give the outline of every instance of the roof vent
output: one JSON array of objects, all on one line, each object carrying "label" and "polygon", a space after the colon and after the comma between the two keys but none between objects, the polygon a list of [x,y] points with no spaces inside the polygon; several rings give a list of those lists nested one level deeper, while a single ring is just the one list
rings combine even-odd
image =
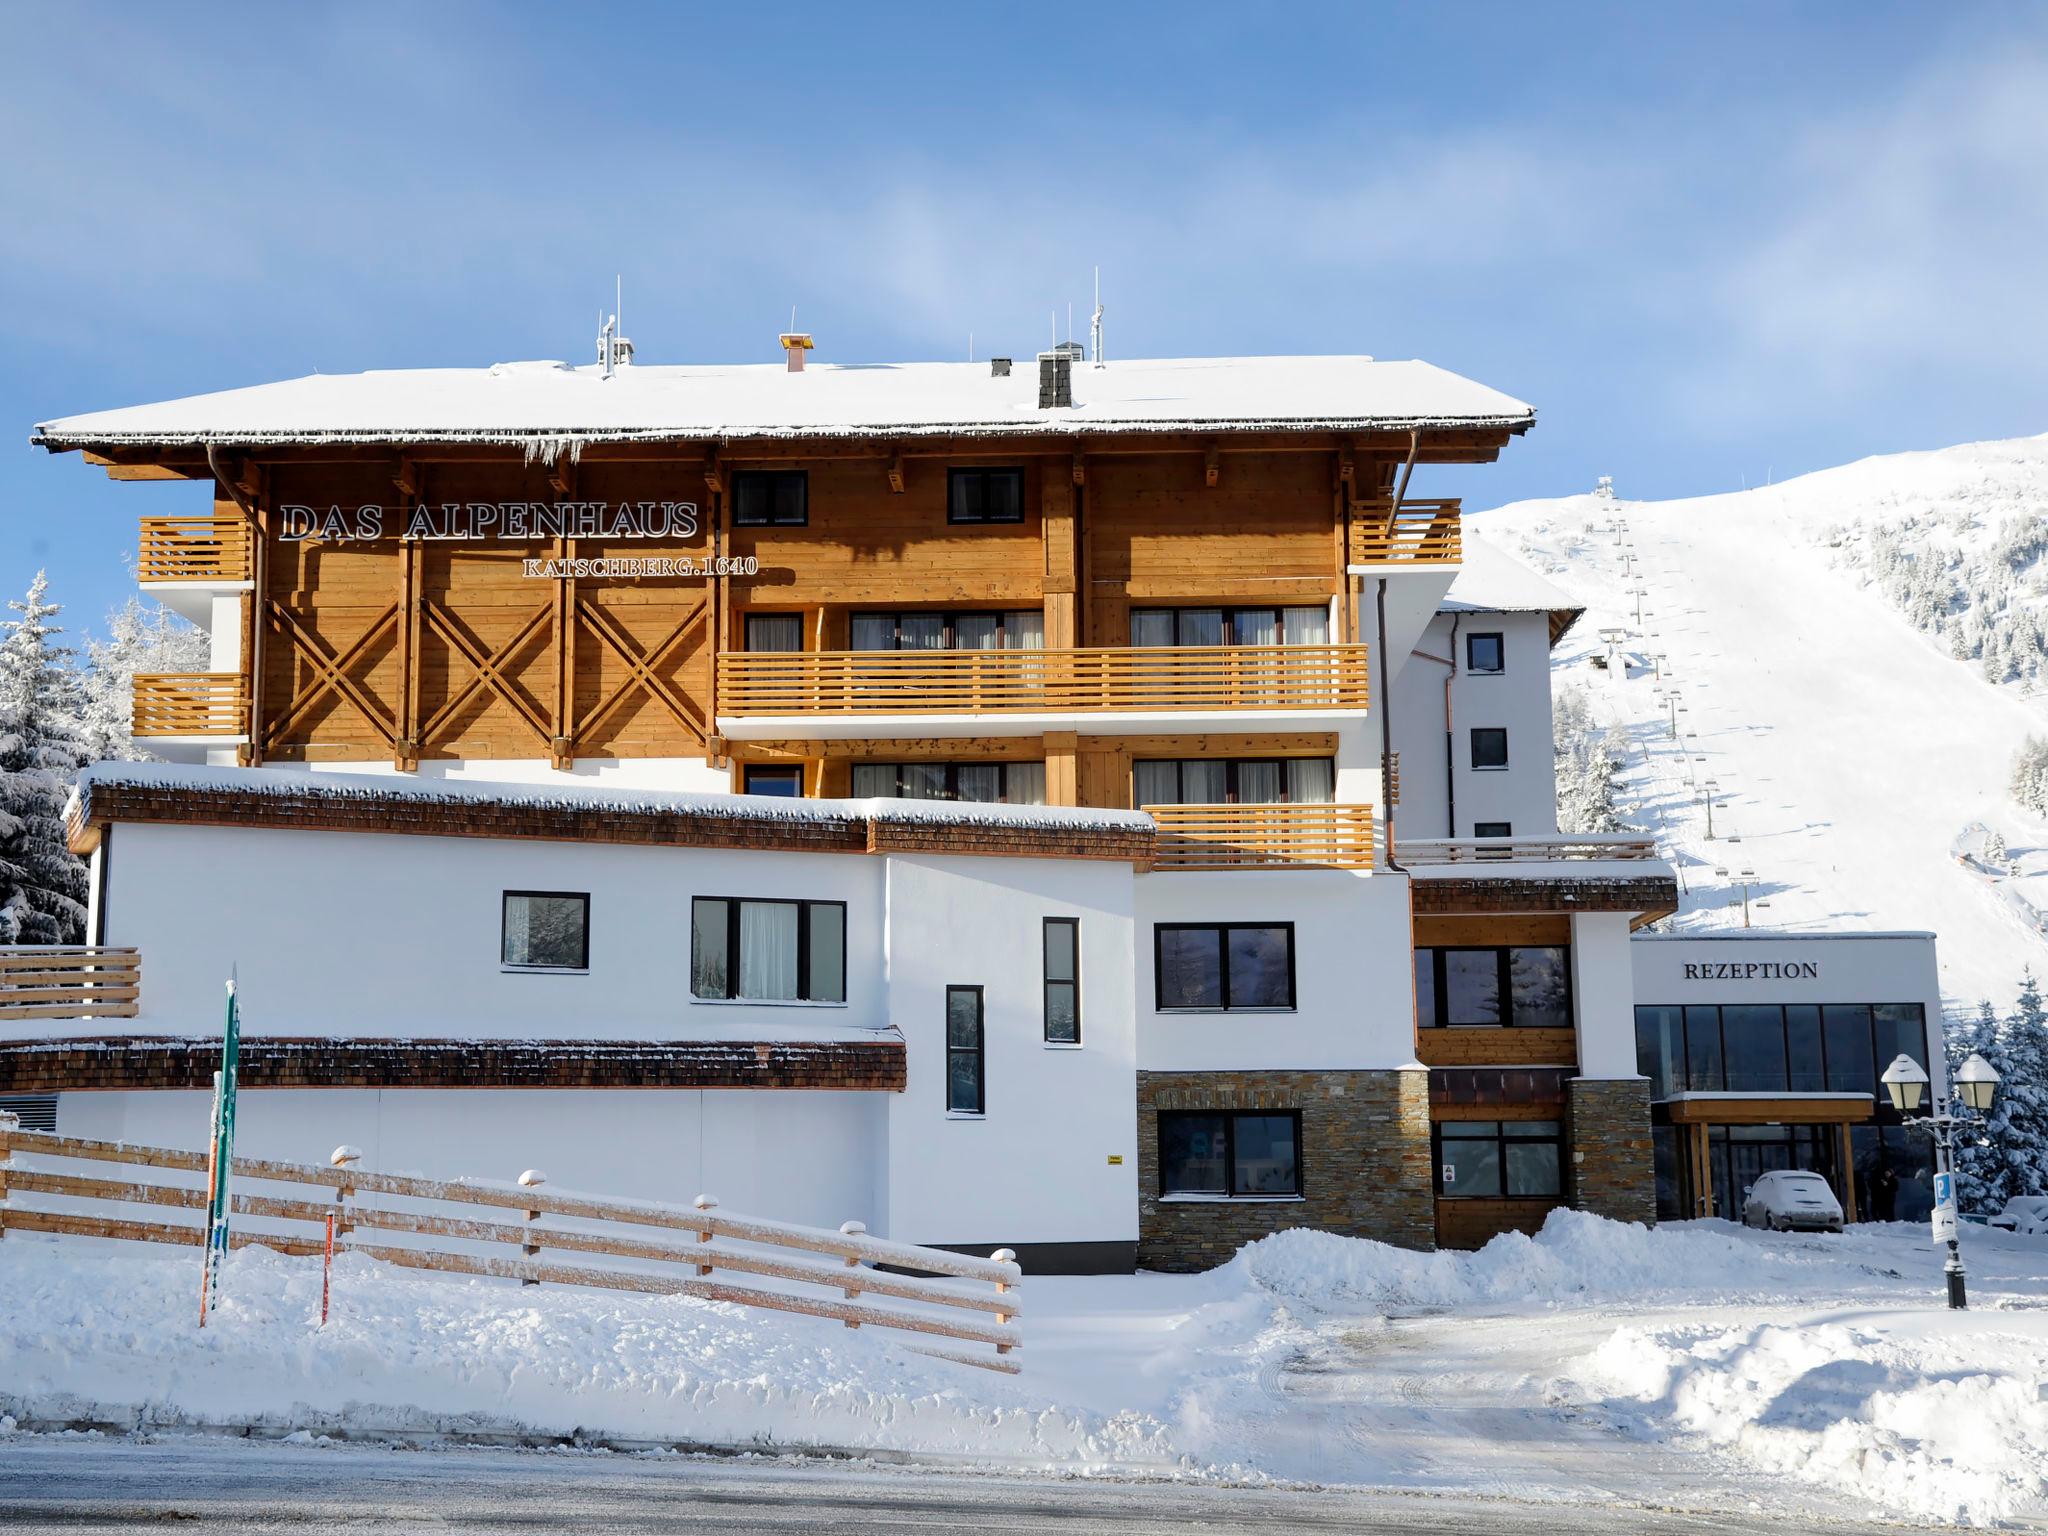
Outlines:
[{"label": "roof vent", "polygon": [[794,373],[805,371],[805,354],[814,347],[812,334],[788,332],[779,336],[779,342],[785,351],[787,372]]},{"label": "roof vent", "polygon": [[1011,373],[1012,359],[1005,357],[995,357],[990,360],[992,377],[1003,378],[1009,377]]},{"label": "roof vent", "polygon": [[1038,354],[1039,370],[1038,408],[1070,407],[1073,403],[1071,377],[1073,357],[1070,353],[1056,346],[1055,350]]},{"label": "roof vent", "polygon": [[1070,340],[1055,345],[1052,350],[1054,355],[1067,357],[1070,361],[1086,360],[1086,348],[1082,343]]}]

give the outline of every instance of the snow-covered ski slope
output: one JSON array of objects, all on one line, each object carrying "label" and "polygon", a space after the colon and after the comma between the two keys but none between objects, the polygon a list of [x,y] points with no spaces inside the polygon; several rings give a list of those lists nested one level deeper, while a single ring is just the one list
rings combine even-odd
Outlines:
[{"label": "snow-covered ski slope", "polygon": [[[2012,519],[2048,513],[2048,436],[1873,458],[1744,493],[1641,503],[1589,495],[1523,502],[1473,516],[1473,528],[1551,575],[1590,608],[1555,653],[1557,686],[1585,685],[1597,718],[1622,724],[1631,745],[1622,794],[1629,819],[1657,835],[1686,887],[1674,926],[1690,931],[1742,924],[1741,871],[1750,869],[1751,923],[1781,929],[1936,930],[1948,1009],[2010,1003],[2023,967],[2047,974],[2048,828],[2012,803],[2006,788],[2013,755],[2027,734],[2048,735],[2048,698],[1988,681],[1978,662],[1955,659],[1946,640],[1915,625],[1845,554],[1875,528],[1940,529],[1943,547],[1985,550]],[[1973,821],[2002,833],[2020,872],[2000,879],[1955,851]],[[2048,569],[2037,567],[2015,578],[2020,593],[2048,585]],[[1593,662],[1610,651],[1602,630],[1626,630],[1605,671]],[[1702,788],[1716,784],[1711,841]]]}]

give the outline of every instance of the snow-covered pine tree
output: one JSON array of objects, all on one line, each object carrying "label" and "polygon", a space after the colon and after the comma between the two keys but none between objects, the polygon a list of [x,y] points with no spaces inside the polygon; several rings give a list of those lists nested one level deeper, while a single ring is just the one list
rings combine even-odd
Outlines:
[{"label": "snow-covered pine tree", "polygon": [[83,695],[83,730],[87,761],[153,759],[132,740],[133,678],[139,672],[199,672],[207,670],[210,661],[208,636],[161,605],[130,595],[126,604],[109,615],[107,640],[87,639],[87,666],[80,678]]},{"label": "snow-covered pine tree", "polygon": [[2002,1155],[2013,1182],[2007,1194],[2048,1194],[2048,1016],[2037,980],[2029,968],[2023,976],[2016,1008],[2001,1031],[2004,1061],[1993,1063],[2003,1076],[1991,1112],[1996,1129],[1991,1136],[1994,1151]]},{"label": "snow-covered pine tree", "polygon": [[1560,689],[1553,701],[1553,730],[1558,826],[1561,833],[1575,834],[1619,832],[1626,829],[1615,801],[1615,774],[1625,760],[1626,740],[1617,726],[1602,732],[1595,720],[1589,699],[1582,687]]},{"label": "snow-covered pine tree", "polygon": [[2048,816],[2048,740],[2029,735],[2014,756],[2009,782],[2009,792],[2018,805],[2038,815]]},{"label": "snow-covered pine tree", "polygon": [[87,883],[85,865],[67,849],[63,809],[71,779],[86,757],[77,725],[79,698],[68,649],[55,643],[62,631],[51,622],[61,607],[46,600],[47,576],[39,571],[23,600],[8,601],[18,617],[0,622],[0,944],[67,944],[83,940]]},{"label": "snow-covered pine tree", "polygon": [[[1966,1134],[1958,1137],[1954,1156],[1961,1200],[1972,1209],[1996,1211],[2007,1197],[2010,1176],[1989,1135]],[[1944,1032],[1950,1078],[1972,1054],[1981,1054],[1997,1070],[2003,1071],[2003,1050],[1998,1038],[2001,1026],[1989,998],[1982,1000],[1975,1016],[1950,1022]]]}]

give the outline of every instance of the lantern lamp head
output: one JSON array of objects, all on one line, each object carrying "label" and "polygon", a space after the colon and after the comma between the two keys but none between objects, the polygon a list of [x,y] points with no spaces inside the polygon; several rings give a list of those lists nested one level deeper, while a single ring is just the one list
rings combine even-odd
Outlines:
[{"label": "lantern lamp head", "polygon": [[1999,1075],[1981,1054],[1973,1053],[1956,1072],[1956,1087],[1964,1101],[1970,1108],[1980,1113],[1990,1110],[2000,1079]]},{"label": "lantern lamp head", "polygon": [[1894,1108],[1902,1113],[1911,1113],[1919,1109],[1923,1101],[1929,1082],[1927,1071],[1909,1056],[1901,1052],[1884,1071],[1881,1078]]}]

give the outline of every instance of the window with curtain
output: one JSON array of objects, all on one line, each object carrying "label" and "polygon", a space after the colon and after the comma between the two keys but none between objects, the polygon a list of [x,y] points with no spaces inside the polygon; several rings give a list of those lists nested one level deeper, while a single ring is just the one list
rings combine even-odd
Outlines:
[{"label": "window with curtain", "polygon": [[705,1000],[836,1003],[845,1002],[845,902],[699,897],[693,900],[691,966],[693,996]]},{"label": "window with curtain", "polygon": [[948,475],[948,522],[959,524],[1016,523],[1023,521],[1024,495],[1024,470],[1016,467],[992,468],[951,468]]},{"label": "window with curtain", "polygon": [[748,652],[767,653],[782,653],[799,652],[803,649],[802,614],[771,614],[749,613],[745,621],[745,648]]},{"label": "window with curtain", "polygon": [[1196,759],[1141,761],[1133,764],[1133,793],[1135,805],[1213,804],[1330,803],[1334,800],[1334,760],[1326,758],[1292,759]]},{"label": "window with curtain", "polygon": [[1042,762],[953,763],[935,762],[889,763],[854,763],[850,790],[855,798],[896,798],[952,800],[965,802],[1040,805],[1045,801],[1045,770]]},{"label": "window with curtain", "polygon": [[987,612],[870,612],[850,615],[850,645],[853,650],[1042,650],[1044,646],[1044,616],[1041,610],[1007,610]]},{"label": "window with curtain", "polygon": [[984,989],[978,985],[949,985],[946,990],[947,1109],[950,1113],[980,1115],[985,1113]]},{"label": "window with curtain", "polygon": [[583,971],[588,969],[588,923],[589,897],[587,893],[504,891],[501,908],[501,962],[506,968],[539,971]]},{"label": "window with curtain", "polygon": [[1279,607],[1197,607],[1130,610],[1129,619],[1132,647],[1301,644],[1329,644],[1329,610],[1327,605]]}]

